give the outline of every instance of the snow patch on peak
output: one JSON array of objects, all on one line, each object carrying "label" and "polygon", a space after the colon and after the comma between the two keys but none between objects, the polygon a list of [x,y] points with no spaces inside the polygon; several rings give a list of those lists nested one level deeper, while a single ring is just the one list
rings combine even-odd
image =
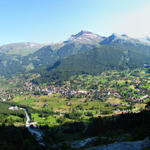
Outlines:
[{"label": "snow patch on peak", "polygon": [[105,38],[99,35],[85,30],[81,30],[79,33],[72,35],[71,36],[68,40],[68,41],[65,42],[72,42],[85,43],[89,44],[95,42],[99,42],[103,40]]}]

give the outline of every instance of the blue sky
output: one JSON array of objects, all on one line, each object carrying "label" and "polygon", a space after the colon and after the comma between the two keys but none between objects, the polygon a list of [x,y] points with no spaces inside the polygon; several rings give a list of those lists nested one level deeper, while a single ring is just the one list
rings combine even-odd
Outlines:
[{"label": "blue sky", "polygon": [[0,0],[0,44],[12,43],[17,42],[29,42],[27,41],[44,43],[47,42],[54,42],[66,40],[71,34],[75,34],[81,30],[88,30],[99,34],[105,36],[107,36],[114,32],[117,33],[125,33],[135,37],[141,36],[145,36],[150,35],[150,21],[148,21],[150,17],[150,0]]}]

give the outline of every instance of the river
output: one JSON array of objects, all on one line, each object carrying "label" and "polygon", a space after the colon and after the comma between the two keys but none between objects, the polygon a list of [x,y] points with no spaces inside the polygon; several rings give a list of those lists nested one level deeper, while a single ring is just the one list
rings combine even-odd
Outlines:
[{"label": "river", "polygon": [[28,130],[29,131],[31,135],[35,136],[36,141],[42,146],[45,147],[46,145],[43,141],[43,135],[40,129],[36,128],[31,128],[30,126],[31,122],[31,118],[29,114],[27,109],[25,108],[20,108],[16,106],[12,106],[12,107],[8,109],[15,110],[17,107],[17,111],[18,109],[23,110],[24,110],[26,117],[26,125],[25,125]]},{"label": "river", "polygon": [[25,111],[26,117],[27,118],[26,123],[26,127],[31,134],[31,135],[35,136],[37,141],[38,141],[41,146],[45,147],[45,143],[43,141],[43,136],[42,138],[43,135],[41,131],[40,130],[35,128],[31,128],[30,125],[31,119],[29,114],[26,108],[20,108]]}]

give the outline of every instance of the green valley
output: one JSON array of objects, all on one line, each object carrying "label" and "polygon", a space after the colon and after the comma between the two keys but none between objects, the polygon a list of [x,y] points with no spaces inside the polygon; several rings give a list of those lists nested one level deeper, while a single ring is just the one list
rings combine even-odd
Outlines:
[{"label": "green valley", "polygon": [[[61,43],[50,45],[35,45],[37,49],[29,49],[25,52],[26,47],[23,43],[23,48],[20,55],[16,46],[20,48],[20,44],[15,45],[9,45],[7,47],[14,46],[6,51],[4,46],[0,54],[0,129],[2,131],[1,141],[2,145],[0,148],[9,150],[13,149],[17,149],[14,144],[18,139],[21,149],[40,150],[63,149],[86,149],[90,147],[119,142],[142,140],[150,136],[149,130],[150,126],[150,43],[144,43],[139,40],[114,34],[109,37],[102,37],[96,34],[86,31],[82,31],[77,34],[71,36],[68,40]],[[12,142],[10,137],[13,137],[14,131],[17,136]],[[32,43],[27,45],[31,47]],[[3,138],[4,134],[8,135]],[[85,142],[85,144],[79,144]]]}]

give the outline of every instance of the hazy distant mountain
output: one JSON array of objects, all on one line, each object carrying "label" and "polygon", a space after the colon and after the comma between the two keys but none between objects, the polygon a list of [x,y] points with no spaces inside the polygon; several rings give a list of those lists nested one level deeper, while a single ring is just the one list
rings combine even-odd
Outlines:
[{"label": "hazy distant mountain", "polygon": [[149,45],[150,47],[150,40],[147,36],[147,38],[134,38],[127,36],[129,35],[123,34],[122,35],[113,33],[113,34],[103,40],[98,44],[102,45],[113,44],[118,44],[133,45]]},{"label": "hazy distant mountain", "polygon": [[106,44],[104,45],[108,44],[119,43],[125,44],[130,43],[141,43],[141,41],[137,39],[129,37],[128,35],[122,34],[124,35],[114,34],[113,32],[113,34],[102,41],[99,43],[103,45]]},{"label": "hazy distant mountain", "polygon": [[44,44],[40,44],[36,43],[27,42],[25,43],[14,43],[0,46],[0,51],[1,53],[10,54],[25,55],[29,55],[27,54],[33,53],[37,50],[44,46]]}]

